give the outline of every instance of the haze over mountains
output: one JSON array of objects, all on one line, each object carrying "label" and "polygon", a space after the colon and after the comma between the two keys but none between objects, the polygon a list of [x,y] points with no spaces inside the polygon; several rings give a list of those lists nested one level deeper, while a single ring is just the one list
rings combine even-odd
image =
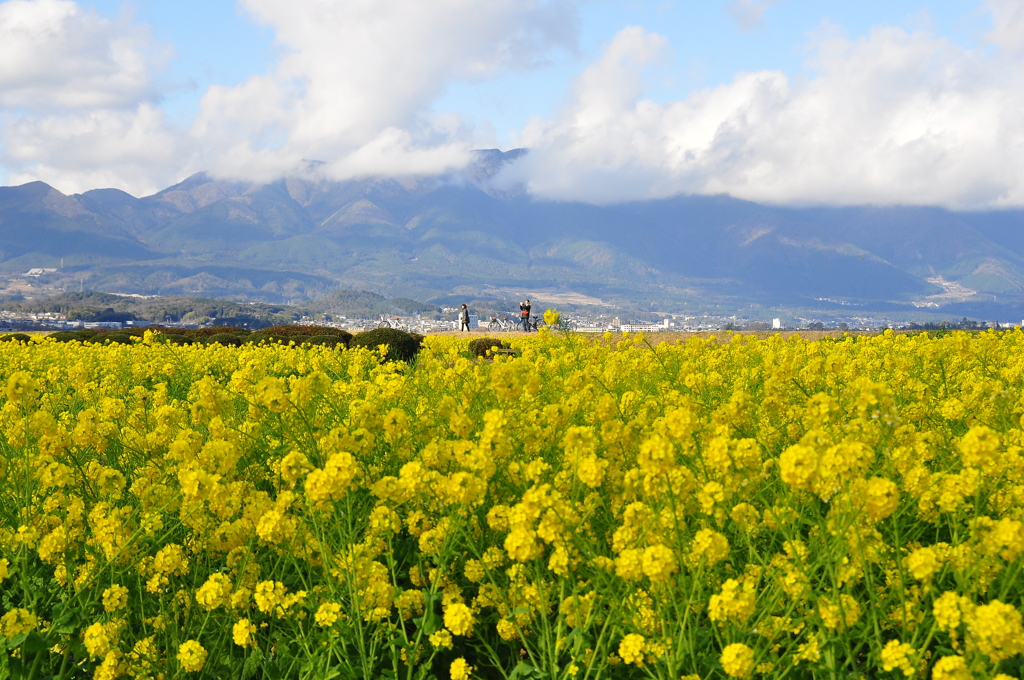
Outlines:
[{"label": "haze over mountains", "polygon": [[262,185],[216,180],[201,173],[141,200],[116,189],[99,189],[68,197],[42,182],[0,188],[0,271],[11,274],[42,268],[62,268],[52,276],[75,288],[142,294],[198,294],[277,302],[315,298],[338,288],[355,288],[443,303],[472,299],[514,300],[526,295],[578,303],[671,312],[796,306],[800,308],[929,311],[950,316],[1020,319],[1024,308],[1024,210],[964,214],[928,207],[795,208],[766,206],[722,196],[688,196],[607,206],[535,200],[521,192],[496,189],[490,178],[524,152],[488,150],[476,153],[476,162],[461,174],[424,178],[378,178],[340,182],[317,180],[314,163],[305,173]]}]

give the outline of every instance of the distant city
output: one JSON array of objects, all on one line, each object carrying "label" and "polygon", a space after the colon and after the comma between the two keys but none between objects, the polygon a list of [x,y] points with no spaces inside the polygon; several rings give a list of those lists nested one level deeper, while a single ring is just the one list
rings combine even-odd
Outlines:
[{"label": "distant city", "polygon": [[[889,328],[905,330],[942,328],[966,330],[1009,329],[1024,322],[960,320],[922,324],[879,317],[851,317],[847,320],[827,323],[811,318],[773,318],[769,321],[733,316],[695,315],[667,315],[656,321],[624,320],[617,316],[563,315],[564,328],[581,333],[645,333],[725,331],[822,331],[826,330],[871,332]],[[141,319],[97,320],[71,319],[64,313],[14,311],[0,310],[0,331],[8,332],[16,330],[47,331],[86,329],[117,329],[153,326],[197,328],[219,325],[233,325],[234,318],[220,319],[214,316],[203,318],[192,317],[186,321],[160,321]],[[324,314],[299,316],[290,322],[299,325],[318,325],[356,332],[387,326],[424,334],[458,330],[458,311],[454,308],[443,308],[440,314],[399,316],[384,314],[369,318]],[[478,332],[522,332],[514,316],[497,316],[470,314],[470,328]],[[253,327],[269,326],[272,322],[247,324]],[[543,326],[542,317],[534,316],[539,325]]]},{"label": "distant city", "polygon": [[[356,332],[388,325],[416,333],[434,333],[458,330],[459,305],[387,297],[364,290],[336,290],[313,300],[294,300],[276,304],[219,297],[71,291],[54,277],[59,269],[36,267],[16,273],[0,274],[0,330],[118,329],[153,325],[192,328],[217,325],[239,326],[253,329],[286,323],[321,325]],[[797,307],[775,309],[749,304],[743,314],[734,307],[715,312],[706,309],[684,312],[613,308],[599,300],[572,293],[556,293],[545,299],[539,292],[534,297],[534,319],[541,327],[543,310],[550,307],[561,308],[564,327],[583,333],[650,333],[736,331],[832,331],[873,332],[886,328],[911,330],[1013,328],[1019,321],[1004,319],[941,318],[942,311],[914,304],[913,311],[893,310],[890,314],[865,311],[847,300],[819,297],[814,302],[833,305],[827,312]],[[471,292],[462,298],[471,307],[470,328],[478,332],[521,332],[513,301],[473,297]],[[988,309],[1007,311],[1013,307],[993,307]],[[964,292],[954,286],[951,294]],[[445,300],[458,299],[450,294]]]}]

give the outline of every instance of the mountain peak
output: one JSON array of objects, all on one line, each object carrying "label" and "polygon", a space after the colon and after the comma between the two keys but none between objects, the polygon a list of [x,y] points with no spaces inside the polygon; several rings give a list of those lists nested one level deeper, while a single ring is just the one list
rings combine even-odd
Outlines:
[{"label": "mountain peak", "polygon": [[[657,303],[661,309],[737,305],[877,305],[909,310],[953,304],[929,278],[979,291],[968,304],[998,296],[999,304],[1024,304],[1024,210],[984,217],[929,208],[781,208],[720,196],[686,196],[608,206],[540,201],[490,188],[493,177],[528,150],[477,149],[466,168],[438,177],[380,177],[334,181],[317,172],[293,174],[270,184],[229,181],[199,172],[152,196],[136,199],[114,189],[97,190],[69,197],[42,182],[0,189],[0,265],[11,272],[50,266],[66,257],[68,282],[83,276],[98,290],[166,294],[202,292],[276,302],[314,297],[337,288],[368,288],[392,295],[426,298],[459,295],[518,295],[528,289],[559,288],[616,304]],[[311,160],[305,168],[323,167]]]}]

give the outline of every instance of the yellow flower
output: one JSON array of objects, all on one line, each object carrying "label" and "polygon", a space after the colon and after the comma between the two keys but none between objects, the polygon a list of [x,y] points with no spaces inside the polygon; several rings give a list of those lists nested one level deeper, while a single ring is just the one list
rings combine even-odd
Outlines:
[{"label": "yellow flower", "polygon": [[906,566],[916,580],[927,581],[943,567],[943,561],[938,550],[932,546],[926,546],[918,549],[912,552],[906,559]]},{"label": "yellow flower", "polygon": [[580,458],[576,470],[576,474],[578,479],[587,486],[593,489],[598,488],[603,482],[609,462],[599,458],[595,455],[587,455]]},{"label": "yellow flower", "polygon": [[0,617],[0,631],[2,631],[3,635],[9,638],[29,632],[35,629],[38,623],[37,617],[26,609],[22,608],[15,608],[8,612],[2,617]]},{"label": "yellow flower", "polygon": [[298,451],[292,451],[281,460],[280,469],[280,473],[282,478],[287,484],[292,485],[301,478],[313,468],[308,459],[304,454]]},{"label": "yellow flower", "polygon": [[644,548],[624,549],[614,561],[616,574],[621,578],[628,580],[639,580],[643,575],[643,564]]},{"label": "yellow flower", "polygon": [[861,608],[859,604],[851,595],[841,594],[838,602],[823,598],[818,602],[818,612],[826,628],[831,631],[838,629],[844,630],[853,626],[861,616]]},{"label": "yellow flower", "polygon": [[754,650],[745,644],[739,643],[733,643],[724,648],[721,656],[720,661],[726,674],[731,677],[740,678],[746,678],[753,672],[755,665],[755,659]]},{"label": "yellow flower", "polygon": [[258,609],[264,613],[271,613],[278,607],[282,606],[285,602],[287,594],[287,590],[283,583],[275,581],[264,581],[257,584],[254,593],[254,597]]},{"label": "yellow flower", "polygon": [[659,544],[644,549],[642,560],[642,568],[644,573],[653,582],[665,582],[679,569],[674,552],[665,545]]},{"label": "yellow flower", "polygon": [[226,606],[230,603],[230,599],[232,592],[232,585],[230,580],[225,574],[219,573],[213,573],[199,589],[196,593],[196,602],[208,612],[221,606]]},{"label": "yellow flower", "polygon": [[890,640],[881,651],[881,658],[884,670],[888,671],[897,670],[901,671],[906,677],[913,677],[916,673],[915,663],[916,665],[917,652],[912,646],[906,643],[902,643],[898,640]]},{"label": "yellow flower", "polygon": [[32,374],[26,371],[17,371],[10,375],[7,384],[6,392],[9,400],[13,403],[19,403],[23,401],[29,401],[35,396],[38,389],[38,383],[32,375]]},{"label": "yellow flower", "polygon": [[723,535],[711,529],[702,529],[697,532],[691,544],[691,550],[687,557],[688,564],[692,567],[698,566],[703,559],[706,567],[710,567],[729,556],[729,546],[728,539]]},{"label": "yellow flower", "polygon": [[969,680],[973,677],[968,667],[964,658],[960,656],[947,656],[938,660],[935,664],[932,671],[932,680]]},{"label": "yellow flower", "polygon": [[1024,628],[1021,614],[1011,605],[1003,603],[998,600],[994,600],[988,604],[976,607],[965,615],[968,633],[968,642],[988,657],[994,664],[1024,652]]},{"label": "yellow flower", "polygon": [[521,562],[525,562],[539,557],[543,551],[543,545],[538,541],[536,532],[528,529],[518,528],[511,531],[506,538],[504,542],[504,547],[506,551],[511,558]]},{"label": "yellow flower", "polygon": [[106,656],[96,669],[92,679],[97,680],[115,680],[123,674],[125,664],[123,663],[121,651],[113,650],[106,655]]},{"label": "yellow flower", "polygon": [[329,501],[339,501],[344,495],[359,472],[354,457],[349,453],[342,451],[331,455],[322,469],[314,469],[307,476],[305,482],[306,494],[314,504],[322,505]]},{"label": "yellow flower", "polygon": [[193,640],[189,640],[179,645],[177,658],[185,672],[196,672],[201,671],[205,663],[207,656],[207,652],[203,646],[197,641]]},{"label": "yellow flower", "polygon": [[281,378],[269,376],[259,381],[255,387],[255,402],[270,411],[277,413],[283,412],[289,405],[288,399],[285,393],[285,382]]},{"label": "yellow flower", "polygon": [[798,661],[807,661],[811,663],[817,662],[820,658],[821,639],[819,635],[812,635],[809,640],[798,647],[795,657]]},{"label": "yellow flower", "polygon": [[341,605],[333,602],[328,602],[320,605],[314,617],[318,625],[325,627],[331,626],[338,620],[341,609]]},{"label": "yellow flower", "polygon": [[754,612],[756,597],[751,586],[741,587],[740,583],[733,579],[728,579],[723,583],[720,593],[711,596],[709,603],[709,618],[716,622],[735,621],[741,623],[745,622]]},{"label": "yellow flower", "polygon": [[553,326],[557,325],[560,321],[560,314],[557,309],[552,308],[546,310],[543,315],[544,320],[545,324],[549,326]]},{"label": "yellow flower", "polygon": [[786,449],[779,458],[780,475],[784,482],[794,489],[810,489],[816,481],[818,476],[818,455],[812,446],[801,444],[795,444]]},{"label": "yellow flower", "polygon": [[446,628],[454,635],[464,636],[469,634],[472,630],[474,623],[474,619],[473,614],[469,607],[461,603],[454,603],[445,607],[444,612],[444,620]]},{"label": "yellow flower", "polygon": [[638,666],[642,666],[644,662],[644,654],[645,640],[644,636],[637,634],[628,634],[621,640],[618,650],[618,654],[626,664],[634,664]]},{"label": "yellow flower", "polygon": [[184,552],[181,546],[177,544],[169,544],[158,551],[153,562],[153,571],[158,574],[174,574],[183,575],[188,568],[189,560],[185,557]]},{"label": "yellow flower", "polygon": [[987,474],[997,474],[1003,465],[1001,452],[1002,444],[999,434],[987,426],[974,426],[961,438],[957,445],[961,452],[963,463],[965,467],[979,468]]},{"label": "yellow flower", "polygon": [[97,622],[90,625],[84,632],[83,641],[88,652],[91,656],[101,658],[106,656],[112,648],[112,642],[108,631],[103,623]]},{"label": "yellow flower", "polygon": [[855,501],[868,515],[872,519],[877,521],[885,518],[892,514],[897,508],[899,503],[899,491],[897,485],[892,480],[876,477],[859,482],[855,489]]},{"label": "yellow flower", "polygon": [[129,590],[125,587],[117,584],[115,584],[104,590],[102,597],[102,602],[106,612],[114,612],[125,607],[127,604]]},{"label": "yellow flower", "polygon": [[256,626],[251,623],[248,618],[242,618],[235,623],[232,629],[233,640],[236,645],[245,647],[246,646],[255,645],[254,636],[257,631]]},{"label": "yellow flower", "polygon": [[956,630],[961,624],[963,613],[972,609],[973,607],[969,599],[952,592],[945,592],[933,603],[933,614],[937,623],[941,629],[955,636]]},{"label": "yellow flower", "polygon": [[450,666],[450,674],[451,680],[469,680],[474,669],[474,667],[469,665],[463,657],[459,657],[452,662]]},{"label": "yellow flower", "polygon": [[439,649],[452,649],[453,643],[451,633],[446,629],[442,628],[442,629],[430,635],[429,640],[432,646]]}]

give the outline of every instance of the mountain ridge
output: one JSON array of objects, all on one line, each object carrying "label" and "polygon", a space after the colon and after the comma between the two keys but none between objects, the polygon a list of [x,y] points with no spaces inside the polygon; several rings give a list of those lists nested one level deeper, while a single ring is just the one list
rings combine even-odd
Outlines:
[{"label": "mountain ridge", "polygon": [[825,298],[860,307],[901,305],[909,309],[940,309],[954,301],[948,290],[971,291],[968,302],[1000,297],[1005,305],[1024,308],[1024,210],[964,214],[933,207],[777,207],[721,196],[684,196],[603,206],[534,200],[522,191],[492,188],[491,178],[526,151],[483,150],[467,170],[441,177],[382,178],[330,181],[308,172],[264,184],[219,180],[200,172],[149,197],[137,198],[116,189],[97,189],[68,197],[42,182],[0,188],[0,271],[12,274],[34,267],[52,267],[63,257],[66,269],[56,274],[100,290],[154,294],[214,294],[269,301],[315,298],[338,288],[363,288],[387,295],[440,300],[452,296],[545,288],[571,291],[611,305],[689,309],[714,304],[734,308],[797,304],[807,306]]}]

